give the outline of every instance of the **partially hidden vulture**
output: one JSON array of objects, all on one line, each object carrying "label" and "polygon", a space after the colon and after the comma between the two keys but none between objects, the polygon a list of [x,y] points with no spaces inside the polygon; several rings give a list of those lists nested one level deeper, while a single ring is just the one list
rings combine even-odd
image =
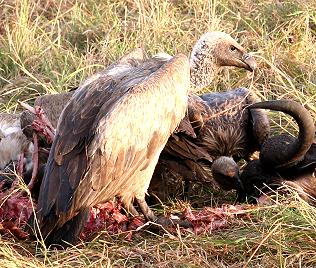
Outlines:
[{"label": "partially hidden vulture", "polygon": [[222,66],[237,66],[252,70],[254,62],[251,56],[227,34],[219,32],[205,33],[193,48],[190,61],[183,55],[163,57],[159,56],[149,59],[131,58],[124,63],[113,66],[85,81],[76,91],[64,109],[58,122],[55,139],[52,146],[39,195],[37,214],[40,229],[47,245],[53,244],[76,243],[90,206],[119,197],[132,214],[137,213],[132,204],[133,200],[137,202],[140,209],[147,219],[156,220],[156,218],[144,200],[149,184],[160,154],[170,135],[179,124],[186,112],[189,89],[196,90],[208,85],[212,79],[215,71]]},{"label": "partially hidden vulture", "polygon": [[245,167],[241,175],[241,179],[245,189],[245,194],[244,198],[249,197],[251,202],[251,197],[258,197],[260,193],[259,189],[264,189],[266,185],[269,189],[276,189],[283,185],[289,185],[296,189],[306,198],[309,196],[316,198],[316,182],[315,178],[316,158],[316,146],[314,142],[315,127],[313,119],[309,112],[300,104],[294,101],[288,100],[277,100],[257,103],[249,107],[251,109],[264,108],[283,112],[292,116],[297,122],[299,129],[298,137],[293,137],[285,134],[272,136],[265,141],[260,152],[259,159],[250,161]]},{"label": "partially hidden vulture", "polygon": [[19,160],[21,153],[25,152],[30,154],[32,150],[32,146],[23,133],[21,128],[20,119],[20,114],[13,114],[1,112],[0,115],[0,170],[4,169],[10,162]]},{"label": "partially hidden vulture", "polygon": [[[13,161],[17,161],[23,152],[26,154],[29,159],[33,151],[33,146],[31,140],[33,131],[30,124],[37,118],[33,114],[28,111],[20,113],[10,113],[0,112],[0,171]],[[34,101],[34,106],[39,106],[46,111],[49,121],[52,123],[53,127],[57,127],[57,122],[61,112],[72,95],[72,92],[67,92],[65,93],[55,94],[53,98],[54,100],[52,104],[51,99],[51,95],[40,96]]]},{"label": "partially hidden vulture", "polygon": [[161,176],[161,172],[165,169],[181,176],[185,181],[189,181],[219,186],[225,190],[230,190],[235,189],[239,192],[243,192],[242,185],[239,178],[239,168],[236,162],[242,159],[248,160],[251,154],[260,149],[263,142],[269,135],[270,127],[268,118],[264,110],[248,109],[245,107],[261,100],[252,91],[245,88],[239,88],[225,92],[210,93],[199,96],[192,96],[189,100],[189,109],[185,119],[182,120],[177,130],[169,139],[159,159],[159,164],[152,180],[152,186],[155,194],[161,199],[165,199],[165,189],[159,186],[163,184]]},{"label": "partially hidden vulture", "polygon": [[[20,176],[23,174],[24,181],[29,184],[32,179],[33,175],[34,156],[34,152],[38,146],[33,143],[33,137],[34,133],[41,134],[42,131],[45,131],[45,126],[41,124],[35,114],[27,110],[20,113],[0,113],[0,170],[5,174],[0,179],[8,179],[9,185],[13,182],[15,175],[12,173],[15,166]],[[58,119],[63,108],[72,95],[71,91],[64,93],[54,95],[54,105],[51,105],[48,96],[41,96],[35,99],[34,107],[39,107],[39,106],[47,112],[49,119],[49,125],[51,121],[53,123],[52,130],[56,127]],[[48,155],[43,147],[49,147],[51,144],[46,144],[45,139],[39,139],[44,142],[40,143],[40,153],[36,155],[38,160],[42,164],[46,163]],[[41,174],[44,168],[41,164]],[[33,186],[29,185],[30,191]],[[39,191],[37,186],[35,192]],[[34,126],[34,122],[38,127]],[[33,132],[35,128],[37,131]]]}]

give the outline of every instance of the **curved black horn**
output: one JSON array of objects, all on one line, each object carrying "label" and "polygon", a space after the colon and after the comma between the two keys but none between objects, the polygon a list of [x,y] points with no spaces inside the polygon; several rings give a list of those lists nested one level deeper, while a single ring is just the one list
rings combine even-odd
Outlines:
[{"label": "curved black horn", "polygon": [[260,160],[265,164],[271,165],[269,167],[283,168],[297,162],[303,157],[310,147],[314,140],[315,128],[313,119],[308,110],[307,110],[300,104],[291,100],[276,100],[272,101],[259,102],[251,105],[248,108],[252,109],[257,108],[268,109],[283,112],[293,117],[297,123],[299,128],[299,136],[295,139],[285,135],[281,135],[267,139],[264,143],[260,155]]}]

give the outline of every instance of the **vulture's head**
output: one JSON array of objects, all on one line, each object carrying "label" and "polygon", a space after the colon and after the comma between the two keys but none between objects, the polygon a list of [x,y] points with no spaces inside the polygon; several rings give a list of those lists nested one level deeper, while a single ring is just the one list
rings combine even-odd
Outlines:
[{"label": "vulture's head", "polygon": [[201,56],[205,58],[205,62],[210,61],[212,65],[215,65],[216,67],[229,66],[233,66],[243,68],[250,71],[254,71],[256,67],[256,63],[254,59],[251,55],[247,53],[245,49],[233,39],[230,35],[223,32],[208,32],[203,35],[197,42],[194,47],[192,51],[191,57],[191,61],[200,60]]},{"label": "vulture's head", "polygon": [[[254,71],[256,67],[256,62],[252,56],[246,52],[244,48],[233,39],[230,35],[223,32],[208,32],[201,36],[201,37],[196,43],[191,53],[190,63],[191,65],[191,74],[193,77],[192,81],[198,89],[208,85],[211,81],[218,68],[225,66],[233,66],[246,69],[250,71]],[[198,76],[202,77],[202,82],[201,79],[193,79]]]},{"label": "vulture's head", "polygon": [[212,176],[216,182],[222,189],[227,191],[231,190],[236,189],[238,194],[239,195],[244,192],[244,188],[239,175],[239,168],[237,164],[231,157],[221,156],[214,161],[211,167]]}]

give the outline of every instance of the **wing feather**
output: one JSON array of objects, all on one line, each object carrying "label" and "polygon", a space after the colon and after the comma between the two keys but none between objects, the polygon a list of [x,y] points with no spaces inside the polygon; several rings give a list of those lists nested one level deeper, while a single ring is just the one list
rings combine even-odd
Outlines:
[{"label": "wing feather", "polygon": [[[131,191],[138,183],[137,179],[149,166],[153,165],[152,172],[159,155],[169,136],[179,123],[185,112],[189,87],[189,63],[187,57],[183,55],[179,55],[166,64],[162,62],[135,68],[120,78],[106,74],[78,89],[62,114],[57,131],[57,135],[52,147],[48,166],[45,173],[39,197],[39,218],[43,225],[49,221],[50,216],[58,219],[54,226],[43,227],[48,234],[56,225],[60,226],[77,213],[80,209],[111,198],[123,191]],[[152,75],[146,75],[150,71]]]}]

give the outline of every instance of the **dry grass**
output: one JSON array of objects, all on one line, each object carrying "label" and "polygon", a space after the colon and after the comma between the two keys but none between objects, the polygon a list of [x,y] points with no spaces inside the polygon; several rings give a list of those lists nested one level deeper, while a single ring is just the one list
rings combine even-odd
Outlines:
[{"label": "dry grass", "polygon": [[166,233],[154,234],[146,231],[135,233],[132,242],[125,241],[124,235],[110,236],[105,233],[101,234],[91,242],[61,251],[44,250],[40,247],[36,248],[35,243],[16,241],[12,238],[4,237],[0,240],[0,263],[1,267],[108,267],[252,267],[296,267],[300,264],[304,267],[315,267],[316,259],[314,252],[316,221],[316,210],[294,195],[290,200],[279,200],[269,207],[254,207],[249,209],[247,216],[231,221],[231,225],[225,229],[219,230],[210,234],[197,236],[192,234],[179,235]]},{"label": "dry grass", "polygon": [[[196,0],[181,1],[177,0],[128,0],[124,1],[68,0],[0,0],[0,110],[13,111],[18,109],[17,100],[32,100],[38,95],[66,90],[79,84],[84,78],[102,68],[133,48],[141,46],[151,53],[162,51],[174,54],[178,52],[188,53],[196,39],[203,33],[210,30],[223,30],[230,33],[257,58],[259,69],[251,78],[244,71],[224,70],[214,81],[208,90],[218,91],[241,86],[253,89],[264,99],[287,98],[294,99],[306,105],[314,116],[316,115],[315,101],[316,75],[316,5],[313,0],[307,1],[237,0],[214,0],[210,1]],[[137,234],[132,242],[126,242],[121,236],[115,237],[103,234],[90,243],[59,252],[47,251],[28,243],[4,237],[0,238],[0,267],[190,267],[312,267],[316,266],[315,249],[316,210],[294,196],[292,201],[280,202],[268,208],[255,208],[250,211],[250,217],[233,221],[231,228],[203,236],[180,236],[157,235],[146,233]],[[286,117],[274,114],[274,129],[295,133],[296,125]]]}]

